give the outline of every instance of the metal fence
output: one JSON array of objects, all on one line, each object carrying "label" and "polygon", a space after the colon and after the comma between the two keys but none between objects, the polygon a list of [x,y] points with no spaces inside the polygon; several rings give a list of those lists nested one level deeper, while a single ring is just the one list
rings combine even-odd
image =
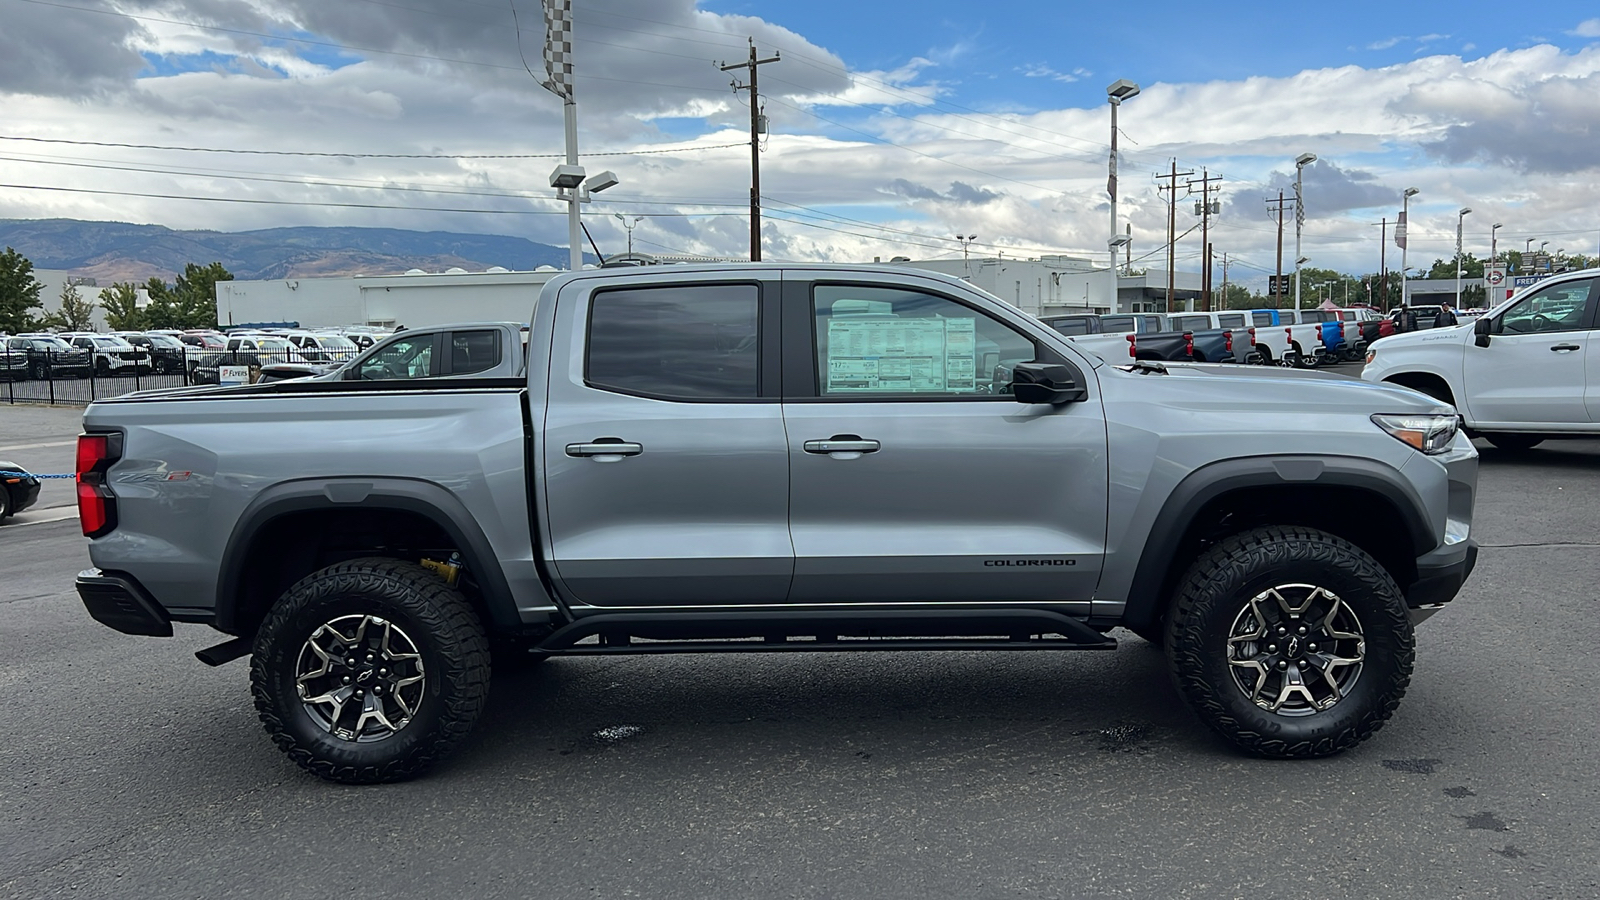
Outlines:
[{"label": "metal fence", "polygon": [[[54,355],[34,354],[23,367],[0,359],[0,379],[5,383],[0,389],[0,402],[84,406],[96,400],[119,396],[136,391],[218,383],[219,366],[241,366],[249,372],[249,380],[255,380],[264,364],[289,361],[289,354],[263,351],[211,351],[197,358],[187,358],[181,366],[152,364],[152,354],[140,349],[131,364],[110,372],[100,365],[65,365]],[[162,367],[179,371],[158,372]]]}]

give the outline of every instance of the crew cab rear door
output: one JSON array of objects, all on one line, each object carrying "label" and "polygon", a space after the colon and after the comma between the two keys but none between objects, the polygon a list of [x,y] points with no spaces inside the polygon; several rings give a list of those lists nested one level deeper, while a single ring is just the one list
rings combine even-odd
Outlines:
[{"label": "crew cab rear door", "polygon": [[[572,602],[602,607],[774,604],[785,600],[794,568],[788,529],[789,461],[779,396],[777,332],[779,285],[754,271],[630,276],[623,285],[602,276],[574,279],[559,289],[553,322],[540,318],[538,327],[551,327],[547,393],[532,409],[542,412],[540,492],[547,554],[558,586]],[[534,382],[545,376],[529,367]]]},{"label": "crew cab rear door", "polygon": [[[1106,539],[1107,429],[1092,367],[1029,331],[1024,315],[984,312],[981,300],[946,282],[899,273],[853,274],[791,270],[784,273],[784,413],[790,453],[790,523],[797,561],[790,603],[1019,602],[1090,601],[1097,584]],[[1015,363],[1070,361],[1088,399],[1061,405],[1019,403],[1004,391]]]}]

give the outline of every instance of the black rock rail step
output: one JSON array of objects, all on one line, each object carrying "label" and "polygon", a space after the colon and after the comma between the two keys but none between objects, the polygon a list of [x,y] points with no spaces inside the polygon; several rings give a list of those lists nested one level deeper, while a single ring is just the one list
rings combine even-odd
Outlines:
[{"label": "black rock rail step", "polygon": [[1114,650],[1118,643],[1075,618],[1047,610],[1023,609],[881,610],[826,610],[740,611],[609,612],[586,615],[546,636],[531,652],[564,655],[611,655],[722,652],[813,652],[921,650]]}]

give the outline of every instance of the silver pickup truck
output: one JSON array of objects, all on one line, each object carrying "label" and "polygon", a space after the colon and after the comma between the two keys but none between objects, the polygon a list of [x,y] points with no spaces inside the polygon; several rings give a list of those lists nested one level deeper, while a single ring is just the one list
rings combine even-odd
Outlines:
[{"label": "silver pickup truck", "polygon": [[[1336,753],[1371,736],[1394,711],[1412,675],[1413,625],[1455,597],[1477,556],[1470,533],[1478,458],[1448,405],[1408,389],[1280,369],[1105,362],[1008,304],[952,277],[884,267],[742,264],[569,272],[529,295],[530,339],[519,376],[458,377],[472,342],[433,332],[398,352],[399,335],[326,378],[129,395],[89,406],[78,453],[80,513],[93,565],[76,582],[90,616],[127,634],[172,635],[174,622],[206,624],[232,638],[197,655],[212,665],[249,655],[254,703],[269,735],[297,764],[331,781],[380,782],[415,776],[461,745],[483,708],[492,668],[555,656],[772,651],[1113,649],[1119,625],[1164,648],[1179,690],[1203,722],[1246,753],[1295,759]],[[491,340],[499,362],[523,352],[504,330]]]}]

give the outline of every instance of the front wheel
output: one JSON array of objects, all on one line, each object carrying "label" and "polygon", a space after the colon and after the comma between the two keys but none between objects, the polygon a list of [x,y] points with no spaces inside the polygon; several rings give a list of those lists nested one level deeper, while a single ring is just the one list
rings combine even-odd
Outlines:
[{"label": "front wheel", "polygon": [[487,699],[490,666],[489,645],[479,618],[464,596],[419,566],[383,558],[363,558],[325,568],[298,581],[274,605],[255,637],[251,670],[252,690],[259,717],[274,742],[300,766],[324,779],[351,784],[400,781],[420,774],[450,754],[469,733]]},{"label": "front wheel", "polygon": [[1170,670],[1179,691],[1201,719],[1235,747],[1263,757],[1314,758],[1340,753],[1373,735],[1394,712],[1408,685],[1414,657],[1413,633],[1403,595],[1389,574],[1365,551],[1334,535],[1303,527],[1263,527],[1225,538],[1196,559],[1181,584],[1166,628]]}]

